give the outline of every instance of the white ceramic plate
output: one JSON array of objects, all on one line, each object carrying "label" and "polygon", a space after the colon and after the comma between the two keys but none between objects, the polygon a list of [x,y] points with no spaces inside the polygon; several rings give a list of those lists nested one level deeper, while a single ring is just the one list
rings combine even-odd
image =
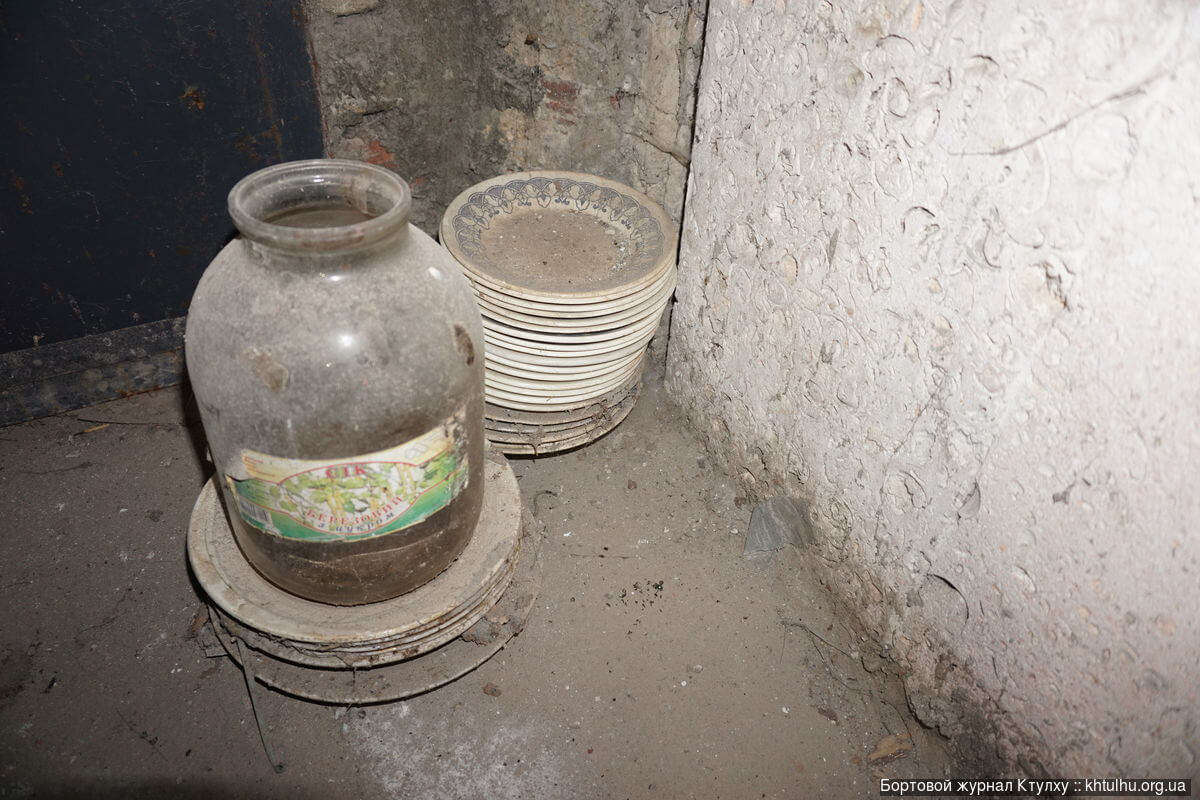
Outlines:
[{"label": "white ceramic plate", "polygon": [[575,381],[614,372],[641,356],[641,351],[616,360],[592,365],[574,366],[518,365],[490,357],[485,358],[486,373],[504,375],[514,378],[547,381]]},{"label": "white ceramic plate", "polygon": [[[595,417],[590,417],[583,420],[573,422],[543,425],[524,424],[493,421],[485,418],[485,429],[490,439],[494,433],[499,437],[506,437],[511,441],[521,441],[539,434],[549,438],[567,438],[576,435],[596,426]],[[611,414],[614,409],[605,409],[605,412]]]},{"label": "white ceramic plate", "polygon": [[551,311],[558,315],[593,315],[626,306],[639,297],[657,288],[661,282],[672,277],[676,271],[674,264],[667,264],[645,282],[625,287],[619,292],[614,290],[604,299],[585,302],[564,302],[557,299],[519,291],[510,287],[499,286],[465,269],[464,273],[476,291],[519,308],[527,308],[533,311],[543,309]]},{"label": "white ceramic plate", "polygon": [[594,316],[563,316],[551,313],[529,313],[525,310],[516,310],[477,293],[476,300],[483,313],[512,325],[526,329],[560,333],[576,330],[602,329],[615,327],[642,315],[656,307],[665,306],[676,287],[672,276],[672,280],[661,283],[656,291],[625,308]]},{"label": "white ceramic plate", "polygon": [[[564,439],[578,435],[596,427],[614,416],[621,415],[636,402],[638,392],[629,392],[620,402],[610,406],[598,406],[591,409],[591,413],[581,419],[560,423],[525,423],[485,418],[485,428],[490,439],[494,435],[507,441],[528,441],[536,437],[547,439]],[[546,416],[544,413],[530,416]]]},{"label": "white ceramic plate", "polygon": [[626,369],[585,381],[569,383],[561,382],[538,381],[523,379],[508,379],[498,374],[488,374],[485,379],[485,386],[488,391],[498,390],[513,395],[527,395],[531,397],[550,396],[566,396],[587,393],[595,395],[609,391],[612,387],[627,378],[634,365],[630,365]]},{"label": "white ceramic plate", "polygon": [[646,342],[635,342],[619,349],[606,352],[571,355],[556,353],[544,354],[511,348],[498,343],[485,341],[485,353],[490,357],[519,365],[552,367],[565,366],[592,366],[617,360],[633,354],[645,347]]},{"label": "white ceramic plate", "polygon": [[529,411],[497,406],[489,402],[485,404],[485,426],[494,422],[530,425],[549,425],[586,420],[605,413],[632,398],[637,396],[640,391],[640,374],[635,374],[624,384],[593,403],[571,409],[554,411],[543,409]]},{"label": "white ceramic plate", "polygon": [[641,315],[615,327],[595,330],[578,330],[547,332],[529,329],[508,321],[495,320],[486,313],[482,315],[485,332],[501,339],[510,339],[563,347],[570,350],[609,341],[637,338],[635,334],[647,326],[652,324],[656,327],[664,308],[660,306],[646,311]]},{"label": "white ceramic plate", "polygon": [[565,303],[592,303],[626,295],[631,288],[651,284],[660,270],[674,262],[675,231],[664,211],[645,195],[620,183],[592,175],[558,171],[536,171],[499,176],[469,188],[453,200],[442,217],[440,239],[465,269],[487,284],[520,297],[555,300]]},{"label": "white ceramic plate", "polygon": [[582,389],[566,390],[548,389],[544,391],[524,388],[504,388],[485,381],[485,394],[488,401],[496,405],[519,408],[537,408],[555,406],[570,407],[574,405],[590,403],[623,385],[631,375],[639,373],[641,364],[636,364],[624,374],[616,376],[602,383]]},{"label": "white ceramic plate", "polygon": [[[512,441],[512,436],[499,440],[494,440],[494,447],[508,454],[536,455],[562,451],[586,444],[599,438],[616,427],[631,412],[634,402],[613,409],[612,413],[601,419],[601,423],[577,436],[549,441],[535,437],[528,437],[523,441]],[[636,394],[630,397],[636,399]]]},{"label": "white ceramic plate", "polygon": [[645,296],[659,289],[663,283],[675,281],[677,270],[673,264],[668,264],[664,270],[656,276],[652,283],[636,287],[630,287],[627,293],[594,303],[563,303],[546,299],[527,299],[489,285],[479,280],[468,271],[464,271],[476,292],[492,301],[516,310],[562,318],[594,316],[609,313],[626,308],[636,303]]},{"label": "white ceramic plate", "polygon": [[569,376],[553,376],[543,375],[532,377],[525,375],[514,375],[489,369],[485,372],[485,379],[489,385],[494,385],[503,389],[515,391],[526,389],[538,392],[547,391],[555,391],[570,392],[607,383],[616,377],[627,375],[630,370],[636,367],[643,356],[640,353],[626,362],[619,362],[617,367],[605,370],[592,375],[582,376],[572,380]]},{"label": "white ceramic plate", "polygon": [[640,321],[636,326],[618,332],[617,336],[597,341],[581,342],[546,342],[509,334],[489,326],[484,327],[485,346],[489,342],[511,349],[534,354],[557,356],[595,355],[621,349],[625,346],[639,342],[645,344],[658,328],[659,319],[657,315]]}]

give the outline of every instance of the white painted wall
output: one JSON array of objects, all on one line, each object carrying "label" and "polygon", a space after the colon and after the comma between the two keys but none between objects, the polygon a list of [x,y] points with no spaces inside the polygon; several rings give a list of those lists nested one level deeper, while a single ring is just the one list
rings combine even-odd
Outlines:
[{"label": "white painted wall", "polygon": [[1196,774],[1200,752],[1200,409],[1200,7],[1196,3],[1038,0],[711,0],[670,352],[670,386],[717,451],[726,452],[756,496],[789,493],[809,501],[831,573],[902,664],[917,713],[981,756],[1061,774]]}]

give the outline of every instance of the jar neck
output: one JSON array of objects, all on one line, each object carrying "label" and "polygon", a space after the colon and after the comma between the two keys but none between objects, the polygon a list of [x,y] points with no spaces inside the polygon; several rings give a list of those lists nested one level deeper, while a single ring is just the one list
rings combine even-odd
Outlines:
[{"label": "jar neck", "polygon": [[229,213],[241,234],[253,244],[269,250],[308,256],[333,255],[371,251],[405,233],[411,206],[411,195],[407,183],[389,170],[368,163],[334,159],[317,159],[284,163],[257,171],[239,181],[230,192],[228,200]]}]

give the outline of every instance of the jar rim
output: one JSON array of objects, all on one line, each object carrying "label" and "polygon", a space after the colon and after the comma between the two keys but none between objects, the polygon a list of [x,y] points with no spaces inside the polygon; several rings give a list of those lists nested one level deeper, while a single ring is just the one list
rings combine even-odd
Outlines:
[{"label": "jar rim", "polygon": [[[339,251],[359,248],[391,235],[407,224],[411,206],[411,193],[407,182],[388,169],[366,162],[343,159],[311,159],[280,163],[254,172],[238,181],[228,195],[229,214],[239,231],[248,239],[275,248],[313,252]],[[320,205],[322,201],[340,201],[368,215],[368,219],[350,224],[325,227],[304,228],[273,223],[268,219],[292,208]]]}]

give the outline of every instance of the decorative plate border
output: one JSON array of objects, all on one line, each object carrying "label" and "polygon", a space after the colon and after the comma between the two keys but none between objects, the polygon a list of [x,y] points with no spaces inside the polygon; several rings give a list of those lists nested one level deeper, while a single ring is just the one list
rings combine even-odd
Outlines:
[{"label": "decorative plate border", "polygon": [[482,235],[497,215],[512,213],[518,207],[562,208],[597,211],[608,216],[608,220],[628,231],[633,248],[626,265],[649,272],[659,263],[667,247],[662,227],[651,210],[636,199],[612,188],[587,181],[564,177],[533,177],[512,180],[471,194],[454,216],[451,225],[452,233],[461,252],[475,261],[477,265],[495,266],[483,252]]}]

